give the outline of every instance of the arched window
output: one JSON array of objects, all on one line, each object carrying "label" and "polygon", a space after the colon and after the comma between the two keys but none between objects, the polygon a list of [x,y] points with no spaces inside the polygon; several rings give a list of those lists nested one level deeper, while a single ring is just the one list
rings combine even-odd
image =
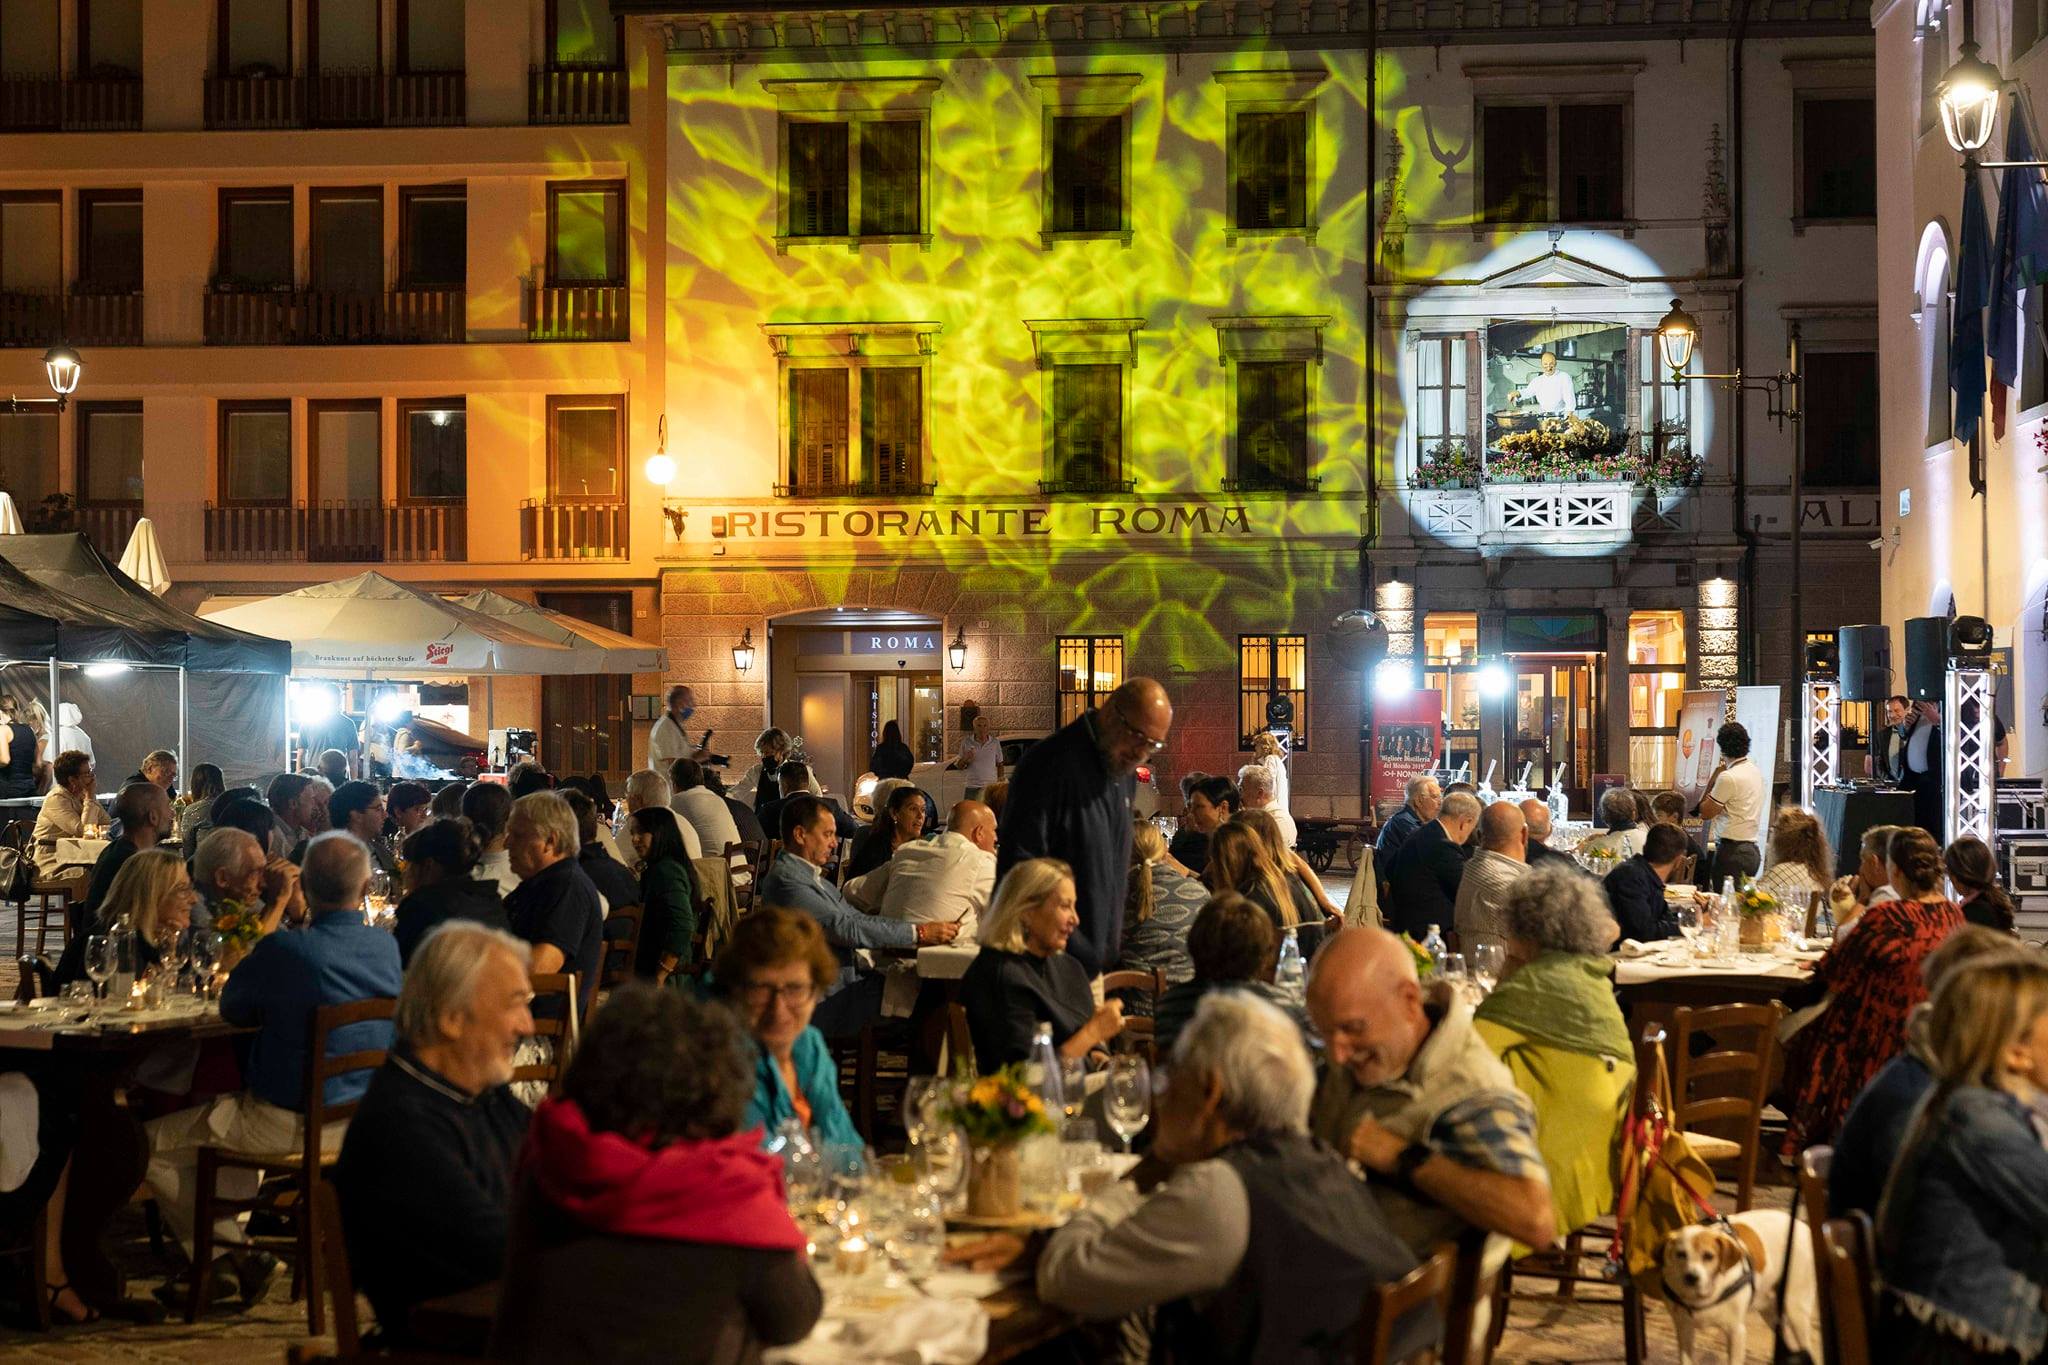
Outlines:
[{"label": "arched window", "polygon": [[1923,235],[1920,251],[1920,266],[1916,279],[1924,353],[1926,357],[1927,408],[1924,446],[1930,448],[1944,444],[1952,438],[1953,412],[1949,373],[1951,319],[1949,254],[1945,230],[1939,222],[1929,224]]}]

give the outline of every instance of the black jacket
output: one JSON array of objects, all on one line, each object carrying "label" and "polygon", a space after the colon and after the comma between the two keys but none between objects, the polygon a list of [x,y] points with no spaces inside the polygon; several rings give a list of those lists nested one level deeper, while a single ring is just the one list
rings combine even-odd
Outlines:
[{"label": "black jacket", "polygon": [[1622,937],[1646,943],[1680,936],[1676,915],[1664,898],[1665,883],[1641,854],[1626,860],[1607,874],[1604,883],[1610,905]]},{"label": "black jacket", "polygon": [[1454,909],[1466,861],[1458,845],[1451,843],[1441,822],[1432,819],[1401,845],[1388,870],[1389,903],[1385,908],[1390,926],[1421,942],[1426,937],[1431,923],[1447,931],[1454,922]]},{"label": "black jacket", "polygon": [[909,778],[915,765],[915,758],[908,745],[899,741],[895,743],[884,742],[876,747],[871,756],[869,767],[877,778]]},{"label": "black jacket", "polygon": [[1084,715],[1026,751],[1016,768],[1000,824],[998,879],[1019,862],[1049,856],[1066,861],[1074,871],[1079,927],[1066,948],[1091,977],[1118,961],[1132,838],[1133,775],[1112,776],[1097,744],[1093,712]]},{"label": "black jacket", "polygon": [[535,946],[554,946],[563,954],[564,962],[558,971],[578,974],[582,1011],[587,1015],[601,972],[603,956],[603,918],[595,888],[573,859],[564,858],[521,882],[504,902],[512,932]]},{"label": "black jacket", "polygon": [[608,908],[639,904],[641,895],[639,879],[599,843],[584,844],[579,851],[578,864],[605,900]]},{"label": "black jacket", "polygon": [[408,962],[427,933],[440,924],[451,919],[469,919],[503,931],[508,928],[507,917],[496,882],[457,877],[421,888],[405,896],[397,906],[394,931],[402,962]]}]

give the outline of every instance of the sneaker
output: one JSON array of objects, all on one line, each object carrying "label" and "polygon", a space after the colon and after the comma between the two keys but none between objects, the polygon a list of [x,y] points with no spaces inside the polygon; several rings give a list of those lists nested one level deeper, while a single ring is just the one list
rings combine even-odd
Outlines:
[{"label": "sneaker", "polygon": [[240,1299],[244,1307],[252,1306],[263,1299],[281,1272],[282,1263],[277,1256],[263,1250],[248,1250],[235,1255],[236,1269],[238,1274]]},{"label": "sneaker", "polygon": [[[231,1255],[223,1254],[214,1260],[206,1306],[210,1308],[242,1294],[242,1282]],[[172,1311],[181,1311],[190,1298],[192,1273],[189,1269],[164,1281],[154,1292],[156,1298]]]}]

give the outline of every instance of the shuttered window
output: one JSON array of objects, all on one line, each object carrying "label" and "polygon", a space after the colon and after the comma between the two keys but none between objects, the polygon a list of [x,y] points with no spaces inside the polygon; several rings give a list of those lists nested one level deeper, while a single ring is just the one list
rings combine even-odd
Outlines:
[{"label": "shuttered window", "polygon": [[1124,228],[1123,150],[1125,133],[1121,114],[1105,116],[1060,116],[1052,119],[1051,194],[1051,231],[1074,233],[1117,232]]},{"label": "shuttered window", "polygon": [[1303,111],[1240,114],[1235,119],[1234,161],[1236,226],[1241,229],[1293,229],[1307,227],[1308,121]]},{"label": "shuttered window", "polygon": [[1299,488],[1307,478],[1308,392],[1308,365],[1300,361],[1242,362],[1237,366],[1237,480],[1240,487]]},{"label": "shuttered window", "polygon": [[804,368],[789,371],[790,483],[801,491],[841,486],[847,484],[848,371],[840,368]]},{"label": "shuttered window", "polygon": [[921,230],[920,218],[921,182],[921,124],[911,120],[860,123],[859,168],[862,236],[913,235]]},{"label": "shuttered window", "polygon": [[788,233],[792,237],[848,235],[848,126],[842,123],[794,122],[788,126],[789,162],[788,187]]},{"label": "shuttered window", "polygon": [[914,491],[922,481],[922,371],[912,366],[864,368],[861,372],[862,461],[866,482],[879,491]]},{"label": "shuttered window", "polygon": [[1120,483],[1123,477],[1122,366],[1113,364],[1062,364],[1052,368],[1053,421],[1050,483],[1067,486],[1099,486]]}]

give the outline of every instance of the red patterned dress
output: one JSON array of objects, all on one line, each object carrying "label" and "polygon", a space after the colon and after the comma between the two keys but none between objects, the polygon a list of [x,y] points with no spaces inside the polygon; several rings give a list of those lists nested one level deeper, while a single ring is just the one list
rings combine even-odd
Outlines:
[{"label": "red patterned dress", "polygon": [[1832,996],[1832,1004],[1788,1046],[1786,1084],[1793,1101],[1783,1152],[1792,1158],[1811,1144],[1833,1142],[1856,1096],[1887,1061],[1904,1049],[1908,1014],[1927,996],[1920,968],[1924,957],[1966,922],[1959,908],[1945,899],[1888,902],[1872,905],[1814,967],[1812,986]]}]

